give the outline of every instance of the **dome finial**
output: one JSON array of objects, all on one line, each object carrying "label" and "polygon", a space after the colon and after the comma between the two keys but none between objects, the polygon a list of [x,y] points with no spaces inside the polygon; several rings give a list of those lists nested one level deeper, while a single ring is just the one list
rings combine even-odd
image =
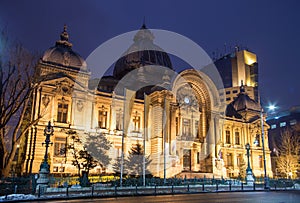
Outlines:
[{"label": "dome finial", "polygon": [[243,83],[243,80],[241,80],[240,93],[245,93],[245,87]]},{"label": "dome finial", "polygon": [[141,29],[147,29],[145,22],[145,15],[143,18],[143,23]]},{"label": "dome finial", "polygon": [[64,24],[63,32],[61,33],[60,37],[62,41],[68,41],[69,40],[69,36],[67,32],[67,26],[68,25]]},{"label": "dome finial", "polygon": [[69,41],[69,36],[67,30],[67,26],[68,25],[64,24],[63,30],[60,35],[60,41],[59,39],[56,43],[56,45],[63,45],[68,47],[72,47],[72,45]]},{"label": "dome finial", "polygon": [[67,26],[68,25],[64,24],[64,28],[63,32],[67,32]]}]

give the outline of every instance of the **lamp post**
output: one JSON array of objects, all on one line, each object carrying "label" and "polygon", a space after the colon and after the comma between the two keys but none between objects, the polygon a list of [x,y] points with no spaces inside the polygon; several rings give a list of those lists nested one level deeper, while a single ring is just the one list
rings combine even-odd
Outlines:
[{"label": "lamp post", "polygon": [[39,190],[40,193],[44,193],[49,183],[49,178],[48,176],[50,171],[49,169],[50,167],[48,163],[48,149],[50,144],[52,144],[52,142],[50,140],[50,136],[52,136],[54,131],[50,121],[49,121],[47,126],[45,127],[44,132],[45,138],[45,142],[41,144],[44,145],[45,145],[45,152],[44,159],[40,166],[39,174],[39,178],[37,180],[37,191],[39,188],[40,192]]},{"label": "lamp post", "polygon": [[253,185],[254,181],[252,170],[250,166],[250,144],[248,143],[245,145],[247,153],[247,158],[248,162],[246,172],[246,178],[247,184],[252,185]]},{"label": "lamp post", "polygon": [[269,189],[269,181],[267,176],[266,167],[266,161],[265,148],[264,143],[265,145],[264,134],[264,123],[263,114],[263,110],[261,107],[261,115],[260,113],[261,121],[261,127],[262,133],[261,131],[262,141],[262,146],[263,154],[264,170],[264,187],[265,189]]}]

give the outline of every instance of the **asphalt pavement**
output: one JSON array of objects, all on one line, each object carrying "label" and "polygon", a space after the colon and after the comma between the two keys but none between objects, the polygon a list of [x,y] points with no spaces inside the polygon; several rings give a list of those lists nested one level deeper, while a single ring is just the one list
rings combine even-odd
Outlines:
[{"label": "asphalt pavement", "polygon": [[267,192],[263,191],[257,192],[233,192],[211,193],[188,194],[172,195],[143,196],[128,197],[106,198],[75,199],[69,200],[42,201],[34,201],[37,203],[51,203],[55,202],[62,203],[80,203],[84,202],[89,203],[93,203],[97,202],[102,203],[148,203],[175,203],[173,202],[183,203],[187,202],[188,203],[214,203],[212,202],[221,203],[300,203],[300,191],[271,191]]}]

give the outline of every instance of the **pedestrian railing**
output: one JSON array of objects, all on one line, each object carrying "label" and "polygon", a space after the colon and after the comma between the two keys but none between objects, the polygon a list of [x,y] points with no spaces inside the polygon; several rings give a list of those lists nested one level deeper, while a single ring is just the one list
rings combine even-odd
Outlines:
[{"label": "pedestrian railing", "polygon": [[[42,192],[43,188],[36,188],[35,180],[33,176],[23,178],[9,178],[0,180],[0,192],[1,196],[11,194],[34,194],[39,197],[43,198],[59,196],[60,197],[87,196],[110,197],[114,196],[141,195],[179,194],[188,193],[217,192],[251,191],[259,191],[266,190],[266,188],[263,180],[257,179],[252,183],[248,183],[244,180],[230,179],[217,179],[195,178],[191,179],[181,178],[171,178],[166,180],[158,178],[146,178],[146,186],[143,186],[143,179],[130,178],[124,179],[122,187],[119,184],[120,182],[118,178],[110,178],[108,177],[95,179],[94,181],[100,181],[91,183],[89,187],[79,187],[78,177],[50,178],[50,187],[48,187],[46,192]],[[300,190],[300,180],[282,179],[269,179],[269,186],[268,190],[274,191],[279,190]]]}]

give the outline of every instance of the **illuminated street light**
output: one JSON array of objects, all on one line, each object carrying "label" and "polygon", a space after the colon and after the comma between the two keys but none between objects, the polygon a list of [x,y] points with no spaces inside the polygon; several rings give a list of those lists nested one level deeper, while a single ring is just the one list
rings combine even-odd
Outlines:
[{"label": "illuminated street light", "polygon": [[267,108],[271,111],[273,111],[277,108],[274,104],[270,104]]},{"label": "illuminated street light", "polygon": [[253,185],[254,183],[254,179],[252,171],[250,164],[250,144],[248,143],[245,145],[247,154],[246,153],[247,157],[247,163],[246,176],[246,180],[248,185]]},{"label": "illuminated street light", "polygon": [[54,131],[52,126],[51,125],[50,120],[47,126],[46,126],[44,130],[44,134],[46,138],[44,143],[41,143],[44,145],[45,143],[45,152],[44,159],[40,166],[39,174],[39,178],[37,180],[37,189],[38,189],[40,194],[45,192],[47,187],[48,187],[49,181],[49,175],[50,171],[49,169],[50,167],[48,163],[48,149],[50,144],[51,146],[52,142],[50,140],[50,136],[52,136]]}]

